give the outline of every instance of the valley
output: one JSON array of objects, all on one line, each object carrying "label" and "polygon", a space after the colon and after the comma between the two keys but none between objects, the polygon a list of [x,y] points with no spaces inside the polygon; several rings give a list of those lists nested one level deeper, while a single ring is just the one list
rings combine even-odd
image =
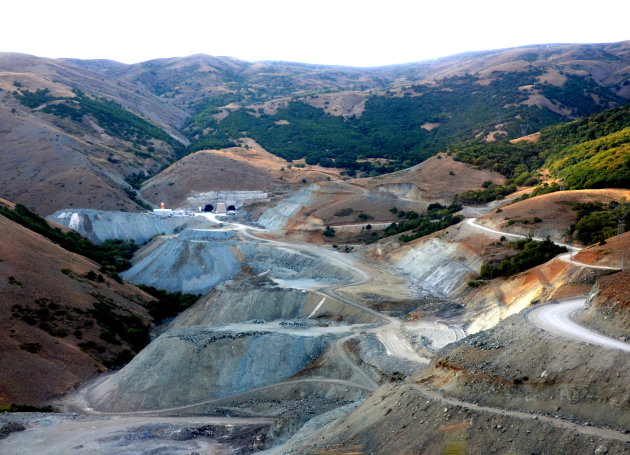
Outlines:
[{"label": "valley", "polygon": [[253,62],[203,55],[162,59],[130,65],[104,60],[52,59],[0,52],[0,327],[0,452],[4,454],[355,454],[618,454],[630,452],[630,107],[630,42],[586,45],[546,45],[464,54],[426,62],[367,69],[280,62]]},{"label": "valley", "polygon": [[[11,436],[15,454],[47,449],[60,454],[71,440],[75,452],[135,450],[146,454],[157,444],[167,444],[171,453],[265,449],[273,453],[311,453],[315,434],[325,434],[323,447],[336,447],[334,432],[326,424],[334,419],[351,419],[381,393],[408,393],[426,398],[432,407],[452,407],[470,415],[494,415],[505,421],[537,418],[536,425],[582,434],[609,445],[630,440],[624,433],[608,428],[609,420],[588,427],[567,417],[531,414],[538,407],[524,411],[499,408],[492,399],[487,404],[443,388],[424,368],[445,368],[439,355],[482,327],[498,324],[487,319],[496,311],[499,322],[512,310],[486,307],[475,310],[472,299],[463,307],[439,310],[432,315],[399,318],[423,306],[422,294],[431,302],[427,290],[419,292],[398,267],[367,261],[364,255],[347,254],[285,236],[285,231],[263,229],[213,214],[163,219],[151,214],[101,214],[89,211],[90,223],[75,223],[75,228],[91,227],[87,235],[100,232],[118,216],[123,230],[110,231],[123,238],[139,238],[136,229],[146,231],[146,224],[165,222],[184,227],[179,233],[157,236],[139,252],[124,277],[133,282],[209,294],[160,330],[159,336],[124,368],[94,381],[53,404],[68,413],[57,416],[24,418],[31,429]],[[584,307],[585,297],[528,311],[526,321],[549,339],[570,338],[570,346],[586,342],[614,350],[630,351],[630,344],[606,337],[574,323],[568,316]],[[471,217],[464,222],[468,236],[523,236],[486,227]],[[565,264],[574,272],[613,270],[617,268],[568,260]],[[310,434],[292,433],[317,414],[323,417],[307,425]],[[232,254],[238,266],[225,275],[226,258]],[[424,283],[443,286],[441,277],[424,275]],[[45,427],[68,429],[47,435]],[[261,218],[270,217],[278,208],[271,207]],[[444,296],[459,295],[446,286]],[[155,275],[161,269],[173,278]],[[293,223],[285,217],[283,228]],[[72,219],[63,213],[59,221]],[[381,310],[385,301],[391,310]],[[448,266],[448,258],[438,260]],[[130,438],[138,442],[122,443]]]}]

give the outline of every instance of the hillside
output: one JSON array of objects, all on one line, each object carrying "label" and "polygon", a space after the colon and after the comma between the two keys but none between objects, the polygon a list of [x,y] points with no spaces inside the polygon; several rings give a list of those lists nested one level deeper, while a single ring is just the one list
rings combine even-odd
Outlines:
[{"label": "hillside", "polygon": [[[610,44],[528,46],[520,48],[458,55],[432,61],[376,68],[355,68],[280,62],[247,62],[229,58],[201,55],[161,59],[130,65],[109,61],[56,60],[12,53],[0,53],[0,120],[7,127],[0,132],[4,152],[0,158],[0,180],[4,196],[47,214],[68,206],[116,210],[137,210],[144,203],[136,192],[140,184],[187,154],[200,150],[232,148],[253,140],[270,153],[288,161],[304,160],[307,165],[344,169],[348,175],[372,176],[413,166],[458,141],[476,138],[487,141],[515,138],[547,126],[623,104],[630,98],[628,42]],[[625,138],[617,138],[606,159],[594,156],[588,166],[601,166],[606,173],[628,151],[618,146]],[[322,169],[312,181],[331,174]],[[549,164],[553,173],[562,176],[562,171]]]},{"label": "hillside", "polygon": [[176,129],[186,116],[183,111],[167,104],[148,92],[111,80],[107,81],[96,74],[66,62],[23,55],[2,53],[0,57],[0,112],[2,152],[0,159],[0,180],[3,190],[2,196],[34,208],[44,215],[66,207],[97,207],[113,210],[138,210],[139,206],[132,186],[138,179],[155,172],[174,160],[187,141]]},{"label": "hillside", "polygon": [[621,202],[630,200],[630,190],[624,189],[602,189],[598,190],[584,190],[562,191],[542,195],[516,202],[501,205],[499,208],[479,218],[479,223],[497,230],[523,235],[531,235],[542,238],[549,236],[556,241],[567,241],[567,229],[576,223],[578,214],[575,208],[580,204],[599,202],[607,206],[612,201]]},{"label": "hillside", "polygon": [[518,185],[526,184],[530,186],[546,179],[547,187],[539,189],[544,192],[562,189],[611,188],[627,188],[630,184],[628,179],[630,166],[630,107],[622,106],[570,122],[548,127],[536,134],[517,141],[501,141],[490,144],[475,141],[454,145],[449,150],[457,160],[484,168],[496,170]]},{"label": "hillside", "polygon": [[269,153],[253,141],[245,140],[240,146],[219,150],[201,150],[186,156],[143,183],[140,189],[142,196],[155,205],[165,202],[174,207],[190,207],[191,203],[187,199],[201,193],[216,191],[243,191],[284,192],[313,182],[338,179],[340,171],[333,168],[325,168],[315,165],[307,165],[302,162],[290,162]]},{"label": "hillside", "polygon": [[[459,55],[430,62],[364,70],[366,78],[376,77],[383,86],[379,89],[367,84],[363,85],[363,96],[356,92],[357,85],[340,88],[343,74],[354,76],[357,72],[342,68],[336,72],[323,66],[320,72],[331,80],[333,94],[303,91],[292,92],[293,97],[266,101],[252,91],[226,92],[208,99],[190,123],[189,134],[208,142],[207,130],[218,144],[244,131],[271,152],[287,158],[308,157],[312,162],[328,163],[331,159],[340,164],[358,169],[383,169],[354,162],[360,157],[387,158],[397,161],[384,168],[395,170],[396,166],[414,164],[442,149],[451,142],[476,137],[491,140],[501,137],[515,138],[528,130],[532,132],[545,126],[625,103],[628,98],[627,42],[608,45],[574,46],[569,45],[529,46],[516,49]],[[285,137],[291,137],[294,145],[287,147]]]},{"label": "hillside", "polygon": [[125,363],[147,342],[143,337],[148,336],[148,325],[152,320],[142,305],[153,299],[130,284],[121,284],[99,272],[99,265],[81,256],[69,252],[46,239],[0,215],[0,226],[4,240],[0,248],[0,342],[3,354],[0,358],[0,405],[19,404],[40,405],[78,385],[99,372]]}]

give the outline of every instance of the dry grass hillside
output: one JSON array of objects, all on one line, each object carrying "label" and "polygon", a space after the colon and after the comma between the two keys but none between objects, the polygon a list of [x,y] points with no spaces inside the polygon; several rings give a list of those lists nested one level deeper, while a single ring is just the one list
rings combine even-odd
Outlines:
[{"label": "dry grass hillside", "polygon": [[[183,112],[158,100],[153,94],[133,91],[130,87],[105,80],[98,75],[66,62],[17,54],[0,53],[0,138],[3,152],[0,157],[0,178],[1,196],[31,207],[45,216],[61,208],[73,207],[96,208],[108,210],[136,210],[140,208],[125,191],[131,189],[126,181],[156,171],[174,158],[173,145],[157,139],[149,139],[145,145],[136,144],[125,122],[133,120],[135,113],[152,120],[175,137],[185,141],[175,129],[185,116]],[[118,108],[116,120],[101,111],[101,121],[89,114],[76,119],[64,114],[57,115],[45,112],[46,107],[60,106],[66,99],[70,106],[79,106],[75,89],[89,92],[92,100],[103,97],[130,108],[131,113]],[[19,97],[47,89],[49,93],[30,106],[21,102]],[[95,112],[107,105],[96,101]],[[51,100],[47,96],[61,98]],[[136,121],[145,121],[135,116]],[[110,129],[105,127],[108,120]]]},{"label": "dry grass hillside", "polygon": [[496,51],[462,54],[442,59],[435,64],[430,78],[437,79],[458,75],[479,73],[491,79],[495,71],[525,71],[534,68],[543,70],[543,74],[539,77],[539,81],[546,81],[557,86],[562,85],[566,79],[566,74],[590,74],[600,83],[613,86],[618,83],[617,94],[627,98],[630,94],[629,86],[618,84],[630,75],[628,60],[630,56],[630,41],[593,46],[589,45],[558,44],[552,45],[534,45]]},{"label": "dry grass hillside", "polygon": [[[81,256],[69,252],[42,237],[0,215],[0,227],[3,237],[0,247],[0,344],[2,348],[0,359],[0,405],[15,404],[40,404],[67,391],[104,369],[107,363],[131,348],[128,342],[102,334],[109,330],[103,320],[103,308],[110,308],[113,313],[148,324],[150,319],[141,304],[152,298],[130,284],[121,284],[107,277],[99,276],[99,265]],[[101,315],[97,315],[93,304],[100,301]]]},{"label": "dry grass hillside", "polygon": [[[247,62],[231,58],[202,55],[162,59],[130,65],[104,60],[58,60],[13,53],[0,53],[0,138],[5,152],[0,159],[1,196],[26,204],[45,215],[61,207],[83,207],[112,210],[137,210],[128,181],[135,185],[172,163],[176,158],[177,144],[166,144],[173,138],[185,145],[192,139],[183,136],[183,131],[190,132],[199,112],[221,119],[228,113],[248,106],[269,111],[286,104],[287,100],[298,99],[338,116],[360,117],[371,97],[419,96],[422,92],[412,89],[415,84],[438,86],[448,77],[469,74],[480,78],[477,83],[484,85],[501,74],[537,71],[540,82],[560,89],[570,75],[590,75],[606,90],[616,94],[597,104],[601,109],[630,95],[628,83],[629,42],[595,45],[550,45],[463,54],[432,61],[368,69],[279,62]],[[78,89],[91,99],[111,100],[168,133],[171,137],[145,140],[128,134],[113,134],[91,115],[84,115],[78,120],[45,111],[58,104],[67,107],[74,104],[58,99],[30,108],[19,102],[16,95],[45,89],[51,96],[76,99]],[[384,177],[369,187],[407,183],[417,186],[411,190],[428,200],[449,202],[458,191],[474,188],[486,180],[502,180],[499,175],[482,175],[485,171],[469,172],[444,156],[439,164],[432,160],[405,173]],[[330,170],[305,168],[304,172],[285,172],[284,182],[318,181],[334,175]],[[534,85],[523,89],[529,94],[524,104],[542,106],[556,111],[561,108],[547,99]],[[433,134],[440,129],[439,123],[427,120],[417,125]],[[157,190],[146,194],[154,202],[167,192]],[[248,164],[261,160],[260,156],[247,156]],[[208,134],[211,122],[195,134]]]},{"label": "dry grass hillside", "polygon": [[378,177],[367,179],[357,179],[357,184],[364,184],[371,189],[393,189],[410,184],[416,188],[411,188],[417,200],[432,202],[451,203],[457,194],[470,190],[476,190],[481,188],[482,183],[489,180],[495,183],[503,183],[505,179],[501,174],[487,169],[478,169],[468,164],[454,160],[445,153],[441,153],[413,167],[400,171]]},{"label": "dry grass hillside", "polygon": [[598,201],[606,204],[612,201],[630,200],[630,190],[622,189],[602,189],[600,190],[585,190],[561,191],[539,196],[514,203],[508,203],[480,218],[479,223],[497,230],[524,235],[532,235],[542,237],[549,236],[555,240],[562,240],[566,229],[576,222],[576,212],[572,209],[577,203],[592,202]]},{"label": "dry grass hillside", "polygon": [[144,183],[141,190],[143,196],[156,205],[163,201],[174,207],[185,207],[187,198],[197,193],[213,191],[252,191],[257,190],[267,192],[292,190],[304,185],[321,181],[338,179],[341,170],[314,165],[307,165],[301,160],[290,163],[283,159],[267,152],[252,140],[243,140],[241,147],[218,150],[205,150],[193,153],[178,161]]},{"label": "dry grass hillside", "polygon": [[[180,126],[187,116],[186,111],[172,105],[162,102],[157,96],[146,90],[128,83],[105,78],[96,71],[96,67],[88,68],[79,65],[78,61],[43,58],[24,54],[0,52],[0,79],[10,80],[9,84],[13,85],[13,80],[20,82],[36,81],[33,87],[29,84],[24,86],[35,88],[48,88],[51,83],[67,93],[70,88],[76,88],[100,97],[107,97],[136,112],[169,129],[171,133],[178,135],[176,128]],[[113,62],[116,65],[125,65]]]},{"label": "dry grass hillside", "polygon": [[[0,140],[2,144],[2,154],[0,158],[0,180],[1,196],[32,208],[45,216],[61,208],[76,207],[97,207],[107,210],[137,210],[139,206],[129,199],[121,187],[126,186],[118,166],[109,162],[107,157],[118,155],[114,148],[98,148],[79,135],[72,135],[30,114],[17,104],[13,107],[9,104],[0,104]],[[136,171],[141,173],[141,163],[135,163]],[[124,164],[130,167],[132,159]]]}]

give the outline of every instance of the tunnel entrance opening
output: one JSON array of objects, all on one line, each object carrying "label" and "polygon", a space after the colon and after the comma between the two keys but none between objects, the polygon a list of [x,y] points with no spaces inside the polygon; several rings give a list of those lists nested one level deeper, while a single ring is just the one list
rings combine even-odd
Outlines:
[{"label": "tunnel entrance opening", "polygon": [[209,204],[206,204],[204,208],[204,212],[212,212],[214,209],[213,205]]},{"label": "tunnel entrance opening", "polygon": [[231,206],[228,206],[226,210],[229,211],[236,211],[236,207],[233,205],[229,205]]}]

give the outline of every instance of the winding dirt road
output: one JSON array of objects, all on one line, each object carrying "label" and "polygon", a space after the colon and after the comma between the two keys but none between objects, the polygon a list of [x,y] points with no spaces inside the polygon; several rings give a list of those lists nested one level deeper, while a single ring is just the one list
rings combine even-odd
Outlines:
[{"label": "winding dirt road", "polygon": [[418,384],[409,385],[414,392],[423,396],[424,398],[441,402],[441,403],[468,409],[482,413],[512,417],[525,420],[530,420],[535,419],[557,428],[567,429],[574,432],[578,432],[585,435],[617,440],[626,442],[630,442],[630,435],[624,432],[602,427],[581,424],[559,417],[554,417],[537,414],[488,406],[481,405],[445,396],[439,392]]},{"label": "winding dirt road", "polygon": [[[630,344],[612,338],[576,323],[571,316],[585,307],[587,297],[577,297],[559,302],[543,305],[530,311],[527,316],[529,320],[537,326],[552,333],[579,341],[585,342],[609,348],[630,352]],[[588,264],[572,260],[572,254],[581,250],[580,248],[557,242],[553,242],[573,251],[556,257],[575,266],[603,270],[620,270],[617,268]],[[498,231],[476,223],[476,218],[467,218],[466,223],[475,228],[497,235],[519,238],[528,238],[521,235]],[[533,236],[532,240],[543,241]]]},{"label": "winding dirt road", "polygon": [[580,325],[573,320],[572,316],[584,308],[586,298],[580,297],[561,301],[557,303],[549,304],[538,307],[530,311],[527,315],[529,320],[539,327],[558,335],[613,349],[621,350],[626,352],[630,352],[630,344],[607,336]]}]

